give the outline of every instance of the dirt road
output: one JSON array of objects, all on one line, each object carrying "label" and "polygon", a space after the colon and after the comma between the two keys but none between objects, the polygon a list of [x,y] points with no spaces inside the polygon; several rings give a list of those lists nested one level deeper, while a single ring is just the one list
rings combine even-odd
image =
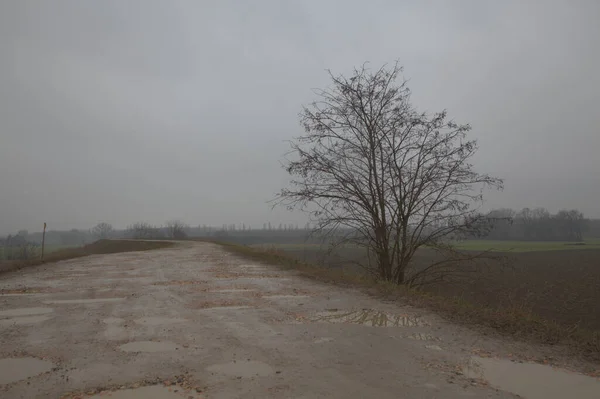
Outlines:
[{"label": "dirt road", "polygon": [[[556,372],[538,365],[518,364],[518,374],[527,373],[526,380],[546,381],[543,391],[511,374],[512,362],[487,358],[491,349],[503,354],[515,348],[482,338],[469,330],[448,324],[433,315],[379,301],[357,291],[306,280],[289,271],[285,272],[231,255],[216,245],[204,243],[185,243],[171,249],[88,257],[17,272],[0,278],[0,398],[21,398],[102,397],[123,398],[513,398],[511,391],[527,397],[562,397],[561,388],[577,398],[600,397],[600,384],[592,378],[572,373]],[[560,380],[558,387],[548,380]]]}]

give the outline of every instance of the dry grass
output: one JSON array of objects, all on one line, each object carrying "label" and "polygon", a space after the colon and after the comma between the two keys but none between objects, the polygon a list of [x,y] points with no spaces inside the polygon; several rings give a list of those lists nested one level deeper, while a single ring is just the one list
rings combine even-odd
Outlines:
[{"label": "dry grass", "polygon": [[0,262],[0,274],[28,267],[83,257],[96,254],[106,254],[128,252],[143,251],[173,247],[176,243],[165,241],[118,240],[100,240],[93,243],[81,247],[58,250],[45,255],[44,260],[36,259]]},{"label": "dry grass", "polygon": [[562,324],[543,318],[525,306],[515,303],[493,307],[438,293],[425,292],[376,281],[358,274],[345,271],[340,268],[326,268],[291,258],[276,250],[260,249],[225,243],[218,243],[231,253],[286,270],[295,269],[304,277],[338,285],[362,288],[371,294],[389,300],[398,300],[417,307],[430,309],[449,320],[528,341],[546,344],[567,346],[572,352],[594,361],[600,361],[600,331],[583,328],[576,324],[572,325]]}]

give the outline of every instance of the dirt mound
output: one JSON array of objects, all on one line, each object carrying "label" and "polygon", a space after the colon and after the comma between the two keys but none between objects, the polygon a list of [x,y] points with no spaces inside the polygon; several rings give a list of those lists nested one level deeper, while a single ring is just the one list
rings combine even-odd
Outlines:
[{"label": "dirt mound", "polygon": [[142,251],[172,247],[175,243],[167,241],[153,241],[131,240],[109,240],[103,239],[87,245],[81,249],[88,254],[104,254],[126,252]]},{"label": "dirt mound", "polygon": [[175,242],[165,241],[122,240],[111,240],[103,239],[81,247],[64,249],[49,253],[42,259],[35,259],[15,261],[8,261],[0,262],[0,274],[7,272],[17,270],[26,267],[30,267],[48,263],[71,259],[97,254],[106,254],[128,252],[143,251],[166,248],[174,246]]}]

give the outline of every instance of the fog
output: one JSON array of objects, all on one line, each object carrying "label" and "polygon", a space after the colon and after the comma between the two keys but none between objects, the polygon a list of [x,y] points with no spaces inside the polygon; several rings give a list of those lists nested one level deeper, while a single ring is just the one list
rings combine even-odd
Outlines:
[{"label": "fog", "polygon": [[191,224],[243,223],[260,227],[264,222],[303,223],[305,216],[270,207],[266,202],[288,181],[280,163],[289,139],[302,133],[297,114],[315,96],[310,89],[329,85],[326,69],[345,74],[366,61],[377,67],[397,59],[404,66],[416,107],[434,112],[445,108],[457,122],[473,124],[471,137],[479,139],[480,150],[475,160],[477,170],[505,178],[505,190],[487,194],[486,207],[545,207],[554,212],[562,207],[579,209],[588,217],[600,217],[600,112],[599,2],[593,1],[329,1],[283,2],[279,0],[252,1],[65,0],[57,1],[1,1],[0,7],[0,234],[22,229],[39,230],[44,221],[53,229],[89,228],[102,220],[120,228],[137,221],[159,224],[174,217]]}]

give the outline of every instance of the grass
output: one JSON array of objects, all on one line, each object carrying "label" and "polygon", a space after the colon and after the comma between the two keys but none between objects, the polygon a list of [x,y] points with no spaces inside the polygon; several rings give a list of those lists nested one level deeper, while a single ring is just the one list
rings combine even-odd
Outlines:
[{"label": "grass", "polygon": [[309,263],[287,255],[276,247],[264,249],[218,242],[228,251],[246,258],[275,266],[282,269],[293,269],[300,272],[302,276],[324,282],[339,285],[361,288],[371,294],[381,298],[397,300],[418,307],[429,309],[451,321],[493,331],[512,337],[528,341],[553,345],[558,344],[566,346],[574,352],[594,361],[600,361],[600,330],[583,327],[577,323],[562,323],[548,319],[533,311],[526,303],[512,302],[485,305],[481,302],[452,294],[452,291],[438,293],[421,291],[374,280],[360,274],[350,272],[341,268],[328,268]]},{"label": "grass", "polygon": [[[44,251],[46,255],[47,254],[61,250],[69,249],[74,248],[80,247],[80,245],[62,245],[58,244],[56,245],[45,245]],[[41,251],[41,245],[40,247],[40,253]]]},{"label": "grass", "polygon": [[0,262],[0,274],[2,273],[39,265],[82,257],[97,254],[106,254],[126,252],[143,251],[173,247],[175,243],[167,241],[152,241],[130,240],[100,240],[93,243],[80,247],[71,247],[59,249],[45,253],[44,260],[36,259],[9,261]]},{"label": "grass", "polygon": [[[45,254],[50,254],[50,253],[66,249],[79,247],[76,245],[46,245],[44,249]],[[23,248],[19,247],[13,248],[0,246],[0,261],[6,260],[10,259],[10,252],[8,255],[7,252],[13,250],[20,254]],[[41,256],[41,245],[36,247],[28,247],[29,250],[31,250],[31,255],[30,259],[37,258]]]}]

